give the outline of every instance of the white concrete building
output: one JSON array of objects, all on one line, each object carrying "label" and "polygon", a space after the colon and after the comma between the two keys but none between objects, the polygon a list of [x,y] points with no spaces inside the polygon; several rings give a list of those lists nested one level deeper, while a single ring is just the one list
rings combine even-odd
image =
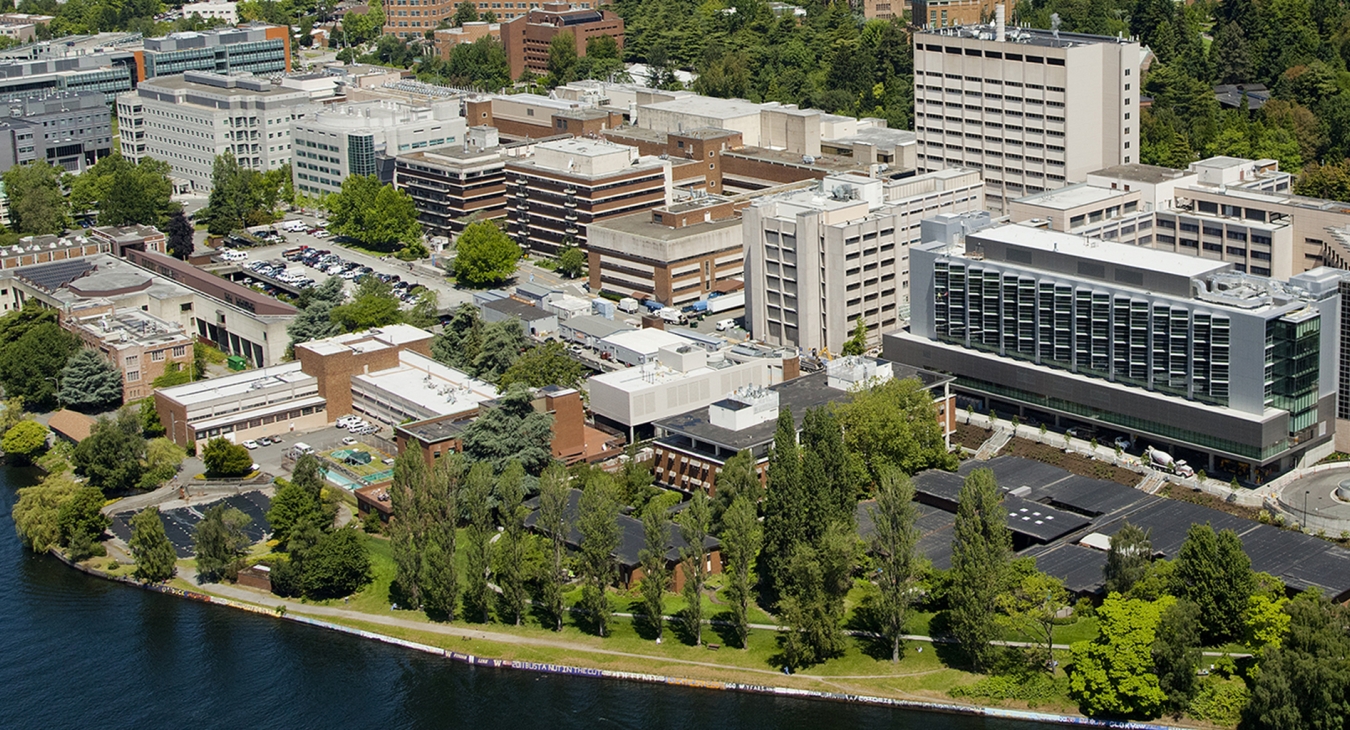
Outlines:
[{"label": "white concrete building", "polygon": [[637,330],[621,331],[598,340],[598,348],[602,354],[617,362],[630,366],[639,366],[654,361],[662,348],[679,348],[692,344],[689,340],[660,329],[645,328]]},{"label": "white concrete building", "polygon": [[230,151],[243,167],[264,171],[279,168],[292,160],[291,123],[319,110],[306,92],[250,75],[225,75],[208,72],[191,71],[183,74],[143,80],[135,90],[118,96],[117,103],[121,152],[132,163],[148,156],[169,162],[175,176],[187,181],[197,190],[209,190],[215,157]]},{"label": "white concrete building", "polygon": [[816,187],[758,200],[743,212],[742,231],[745,247],[746,320],[753,337],[771,345],[796,347],[805,352],[829,351],[837,354],[851,334],[857,317],[864,317],[873,344],[909,316],[909,247],[921,241],[920,221],[942,213],[974,212],[984,209],[984,188],[978,171],[964,169],[942,171],[899,180],[883,180],[852,174],[827,177]]},{"label": "white concrete building", "polygon": [[[463,143],[466,127],[457,99],[415,105],[389,100],[349,103],[327,107],[310,117],[296,122],[292,130],[295,147],[295,158],[292,165],[293,179],[297,190],[308,195],[322,195],[339,191],[344,179],[350,175],[377,175],[389,182],[393,176],[392,158],[399,153]],[[388,165],[380,165],[380,158],[389,158]]]},{"label": "white concrete building", "polygon": [[184,18],[197,15],[204,19],[219,19],[230,25],[238,23],[237,2],[210,2],[186,3],[180,10]]},{"label": "white concrete building", "polygon": [[1085,180],[1087,173],[1110,166],[1139,162],[1140,45],[1136,42],[1109,37],[1004,26],[998,23],[919,31],[913,35],[915,66],[915,127],[919,140],[919,166],[929,171],[961,166],[983,171],[990,210],[1004,212],[1010,200]]}]

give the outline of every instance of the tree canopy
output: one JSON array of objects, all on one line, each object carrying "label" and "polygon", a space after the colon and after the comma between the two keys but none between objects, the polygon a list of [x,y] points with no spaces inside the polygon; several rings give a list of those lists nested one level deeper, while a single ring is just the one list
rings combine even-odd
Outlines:
[{"label": "tree canopy", "polygon": [[514,275],[521,254],[520,247],[492,221],[479,221],[468,225],[458,238],[455,249],[454,272],[457,281],[465,286],[480,287],[495,285]]},{"label": "tree canopy", "polygon": [[13,229],[20,233],[35,234],[61,234],[70,224],[70,211],[62,187],[63,170],[43,162],[11,167],[3,176]]},{"label": "tree canopy", "polygon": [[202,452],[202,459],[209,475],[228,477],[242,476],[248,474],[252,469],[252,457],[249,451],[241,445],[234,444],[223,438],[218,437],[209,440],[204,446]]},{"label": "tree canopy", "polygon": [[97,220],[100,225],[121,226],[136,224],[151,226],[162,226],[171,214],[182,209],[180,205],[172,201],[171,167],[170,163],[147,156],[134,164],[115,151],[76,177],[70,187],[70,205],[75,211],[83,212],[97,209]]},{"label": "tree canopy", "polygon": [[117,366],[107,360],[96,350],[85,348],[73,355],[60,373],[59,399],[66,407],[85,412],[98,412],[121,404],[123,395],[123,375]]},{"label": "tree canopy", "polygon": [[381,183],[376,175],[351,175],[344,180],[340,192],[329,195],[325,203],[329,213],[329,227],[334,233],[355,239],[373,248],[394,252],[410,245],[420,243],[423,233],[417,217],[417,210],[408,192]]}]

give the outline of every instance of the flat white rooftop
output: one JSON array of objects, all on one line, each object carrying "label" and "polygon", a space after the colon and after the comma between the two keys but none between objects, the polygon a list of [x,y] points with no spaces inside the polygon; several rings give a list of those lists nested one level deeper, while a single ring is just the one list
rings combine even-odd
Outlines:
[{"label": "flat white rooftop", "polygon": [[352,376],[353,389],[360,387],[367,392],[378,391],[425,410],[428,417],[452,414],[476,410],[482,402],[495,399],[498,395],[497,389],[491,385],[415,352],[401,351],[400,365],[394,368]]},{"label": "flat white rooftop", "polygon": [[1098,203],[1102,203],[1125,197],[1126,191],[1092,186],[1084,182],[1057,189],[1022,197],[1013,202],[1029,204],[1062,211]]},{"label": "flat white rooftop", "polygon": [[[726,99],[697,95],[692,95],[677,99],[643,105],[639,109],[653,110],[697,116],[727,119],[758,115],[766,106],[741,99]],[[820,110],[810,110],[818,113]],[[641,112],[638,119],[642,119]]]},{"label": "flat white rooftop", "polygon": [[688,371],[680,371],[656,362],[592,376],[588,381],[589,385],[599,384],[630,394],[657,386],[666,386],[683,381],[700,378],[712,373],[737,368],[766,367],[766,360],[751,360],[740,362],[721,360],[713,365],[694,368]]},{"label": "flat white rooftop", "polygon": [[370,352],[390,347],[395,347],[433,338],[432,334],[416,327],[400,324],[395,324],[363,331],[350,333],[299,344],[297,348],[304,348],[325,356],[347,351],[362,353]]},{"label": "flat white rooftop", "polygon": [[1224,262],[1207,260],[1192,256],[1126,244],[1090,239],[1078,235],[1013,224],[1009,224],[980,231],[969,236],[966,244],[979,239],[1003,242],[1008,245],[1100,261],[1126,267],[1156,270],[1179,276],[1194,278],[1216,271],[1230,269],[1231,265]]},{"label": "flat white rooftop", "polygon": [[677,347],[689,344],[689,340],[653,327],[643,329],[620,332],[605,337],[600,342],[627,349],[647,355],[654,355],[663,347],[673,346]]},{"label": "flat white rooftop", "polygon": [[316,380],[301,371],[301,363],[296,361],[217,378],[199,381],[157,391],[166,397],[186,406],[215,400],[241,397],[255,390],[280,385],[293,385]]}]

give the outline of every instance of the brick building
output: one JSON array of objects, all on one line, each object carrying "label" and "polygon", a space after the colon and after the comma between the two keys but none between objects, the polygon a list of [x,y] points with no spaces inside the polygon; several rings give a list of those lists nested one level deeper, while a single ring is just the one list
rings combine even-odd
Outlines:
[{"label": "brick building", "polygon": [[549,47],[554,37],[563,32],[572,32],[578,57],[585,56],[587,43],[593,37],[612,36],[621,50],[624,44],[624,21],[614,12],[602,9],[574,8],[566,3],[545,3],[542,8],[532,9],[509,20],[501,25],[501,35],[510,65],[512,78],[517,78],[527,69],[541,75],[548,73]]},{"label": "brick building", "polygon": [[527,251],[555,254],[560,247],[569,242],[584,247],[587,235],[586,228],[592,222],[651,209],[669,203],[671,192],[670,161],[640,156],[636,149],[603,140],[581,139],[563,139],[536,145],[533,158],[512,160],[506,164],[509,231]]},{"label": "brick building", "polygon": [[138,309],[125,308],[114,310],[109,307],[103,312],[85,310],[62,320],[62,326],[79,338],[86,347],[97,350],[123,373],[123,403],[129,403],[151,395],[153,381],[171,368],[190,367],[193,360],[193,338],[176,323],[160,319]]},{"label": "brick building", "polygon": [[501,24],[476,21],[465,23],[459,27],[438,29],[433,32],[433,43],[440,58],[448,61],[455,47],[464,44],[472,43],[483,38],[494,38],[500,41],[501,37]]},{"label": "brick building", "polygon": [[385,22],[382,33],[406,39],[422,37],[426,31],[436,29],[441,22],[454,16],[457,5],[456,0],[384,0]]},{"label": "brick building", "polygon": [[467,129],[465,144],[400,154],[395,158],[394,185],[410,194],[418,211],[419,223],[432,235],[448,236],[461,232],[467,224],[466,219],[495,219],[506,215],[505,156],[499,142],[498,130],[487,125]]}]

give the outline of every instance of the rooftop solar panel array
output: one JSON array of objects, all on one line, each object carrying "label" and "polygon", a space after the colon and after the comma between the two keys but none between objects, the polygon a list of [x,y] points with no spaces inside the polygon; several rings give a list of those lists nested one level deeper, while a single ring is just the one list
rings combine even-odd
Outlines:
[{"label": "rooftop solar panel array", "polygon": [[[254,543],[261,540],[272,530],[265,516],[270,507],[270,498],[257,490],[208,503],[160,511],[160,516],[167,536],[179,559],[189,558],[194,555],[193,544],[196,527],[204,514],[219,503],[239,510],[250,517],[250,523],[244,527],[244,532]],[[110,529],[114,535],[125,541],[130,539],[131,531],[130,523],[136,512],[122,512],[114,515]]]},{"label": "rooftop solar panel array", "polygon": [[26,267],[16,270],[15,274],[36,286],[50,292],[84,275],[96,267],[86,259],[80,258]]}]

